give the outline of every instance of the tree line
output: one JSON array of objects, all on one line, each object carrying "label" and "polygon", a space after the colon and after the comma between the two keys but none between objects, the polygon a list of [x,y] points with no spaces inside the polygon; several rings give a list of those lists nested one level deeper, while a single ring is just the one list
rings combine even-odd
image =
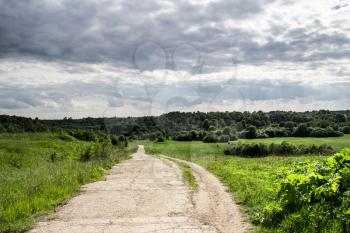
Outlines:
[{"label": "tree line", "polygon": [[263,111],[249,112],[172,112],[157,116],[131,117],[122,118],[118,117],[106,118],[91,118],[91,117],[79,119],[66,118],[59,120],[44,120],[4,115],[0,116],[0,133],[7,133],[32,132],[57,131],[63,130],[66,131],[72,130],[102,132],[114,135],[123,135],[131,139],[148,139],[161,142],[168,139],[172,139],[182,141],[190,141],[199,140],[207,142],[213,142],[233,140],[243,138],[296,137],[337,137],[350,133],[350,111],[335,111],[322,110],[302,112],[282,111],[261,112]]}]

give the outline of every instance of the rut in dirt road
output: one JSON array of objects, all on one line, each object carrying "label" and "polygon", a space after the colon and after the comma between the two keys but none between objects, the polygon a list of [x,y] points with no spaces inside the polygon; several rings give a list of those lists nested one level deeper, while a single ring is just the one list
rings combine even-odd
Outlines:
[{"label": "rut in dirt road", "polygon": [[[238,209],[233,203],[228,194],[222,194],[223,189],[209,191],[208,188],[217,189],[216,185],[222,184],[215,184],[216,180],[212,180],[211,174],[199,168],[194,169],[195,175],[199,180],[199,191],[192,202],[190,196],[190,191],[182,179],[182,173],[176,164],[168,160],[155,158],[145,154],[143,146],[139,146],[138,152],[134,154],[132,159],[113,167],[104,181],[96,182],[83,186],[81,194],[70,200],[68,204],[60,208],[55,214],[44,221],[38,222],[35,228],[30,233],[120,233],[149,233],[153,232],[164,233],[202,233],[233,232],[237,233],[249,231],[250,225],[243,221]],[[221,204],[218,198],[224,198]],[[219,209],[213,211],[214,207]],[[209,183],[205,185],[207,179]]]}]

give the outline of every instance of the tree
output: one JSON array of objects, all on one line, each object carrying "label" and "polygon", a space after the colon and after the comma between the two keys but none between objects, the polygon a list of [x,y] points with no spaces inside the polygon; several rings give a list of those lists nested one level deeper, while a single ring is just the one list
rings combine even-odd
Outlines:
[{"label": "tree", "polygon": [[6,132],[6,128],[0,123],[0,133],[2,133]]},{"label": "tree", "polygon": [[335,119],[337,120],[335,121],[339,123],[346,122],[346,118],[345,114],[336,114]]},{"label": "tree", "polygon": [[256,127],[251,125],[252,126],[247,127],[247,129],[245,131],[245,138],[250,139],[258,138],[257,137],[257,131]]},{"label": "tree", "polygon": [[208,130],[210,126],[210,123],[208,119],[205,119],[203,123],[203,128],[204,130]]},{"label": "tree", "polygon": [[345,134],[350,134],[350,127],[348,126],[346,126],[342,128],[342,132]]},{"label": "tree", "polygon": [[302,124],[298,125],[298,126],[294,132],[294,136],[299,137],[308,137],[310,133],[310,129],[308,128],[306,124]]},{"label": "tree", "polygon": [[231,135],[232,131],[233,130],[229,127],[225,127],[223,130],[223,134],[227,135]]}]

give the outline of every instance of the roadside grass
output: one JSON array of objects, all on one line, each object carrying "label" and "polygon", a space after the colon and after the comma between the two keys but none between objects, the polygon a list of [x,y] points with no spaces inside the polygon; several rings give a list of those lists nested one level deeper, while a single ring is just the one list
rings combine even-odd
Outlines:
[{"label": "roadside grass", "polygon": [[[290,156],[286,157],[280,156],[272,156],[261,158],[245,158],[234,156],[227,156],[223,155],[223,150],[227,143],[216,143],[210,144],[199,142],[182,142],[168,141],[164,143],[154,143],[146,141],[138,142],[138,144],[145,144],[146,153],[153,154],[160,154],[176,158],[194,162],[206,168],[218,177],[228,188],[229,192],[233,193],[235,201],[242,206],[243,210],[247,213],[253,223],[257,223],[257,221],[261,216],[262,209],[269,203],[274,200],[279,178],[279,169],[291,167],[294,163],[319,161],[327,158],[324,156]],[[330,138],[323,139],[305,138],[299,140],[288,138],[279,139],[249,140],[270,143],[271,141],[278,142],[277,140],[286,141],[297,144],[315,144],[319,145],[326,143],[340,151],[343,147],[347,147],[350,141],[348,134],[346,137],[336,139],[343,139],[339,142]],[[265,227],[257,225],[256,232],[283,232],[283,228]]]},{"label": "roadside grass", "polygon": [[198,184],[196,179],[194,175],[193,176],[192,168],[189,166],[185,164],[181,164],[180,162],[181,169],[182,167],[183,177],[184,179],[188,185],[191,189],[192,193],[196,192],[198,189]]},{"label": "roadside grass", "polygon": [[73,195],[80,190],[81,185],[101,179],[104,175],[106,170],[111,168],[115,164],[123,160],[128,159],[130,154],[137,149],[132,146],[126,149],[114,148],[110,158],[83,162],[79,160],[81,153],[94,143],[75,140],[71,138],[65,138],[58,134],[48,133],[42,133],[40,134],[0,134],[0,232],[23,232],[31,228],[36,218],[57,206],[64,203]]}]

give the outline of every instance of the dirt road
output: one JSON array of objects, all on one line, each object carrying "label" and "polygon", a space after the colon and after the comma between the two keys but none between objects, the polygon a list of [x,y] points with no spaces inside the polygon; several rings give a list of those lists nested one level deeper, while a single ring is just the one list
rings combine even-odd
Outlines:
[{"label": "dirt road", "polygon": [[165,233],[203,233],[230,232],[234,233],[249,232],[250,224],[244,222],[238,208],[232,201],[230,195],[226,193],[224,188],[215,177],[199,166],[190,163],[199,184],[199,190],[191,199],[189,190],[182,178],[182,172],[176,164],[166,159],[159,159],[145,154],[143,146],[140,146],[138,152],[134,154],[132,159],[113,167],[105,181],[92,183],[84,186],[81,194],[71,199],[67,205],[63,206],[45,220],[38,222],[35,228],[30,233],[109,233],[148,233],[152,232]]}]

